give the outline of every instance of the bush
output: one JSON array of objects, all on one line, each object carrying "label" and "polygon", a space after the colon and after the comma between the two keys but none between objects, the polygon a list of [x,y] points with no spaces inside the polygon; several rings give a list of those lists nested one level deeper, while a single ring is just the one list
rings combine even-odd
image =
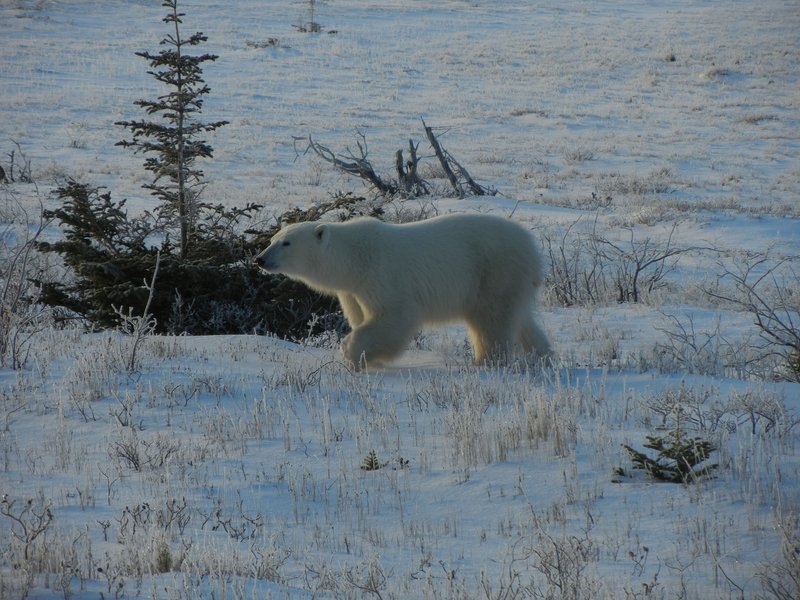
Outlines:
[{"label": "bush", "polygon": [[709,456],[716,448],[708,441],[698,437],[685,438],[672,432],[667,436],[647,436],[648,441],[643,447],[657,451],[657,458],[653,458],[642,452],[638,451],[627,445],[622,446],[630,454],[635,468],[644,470],[656,480],[675,483],[692,483],[703,477],[708,476],[711,470],[717,467],[716,464],[694,468],[707,460]]},{"label": "bush", "polygon": [[34,273],[45,273],[48,267],[35,251],[35,243],[48,225],[40,207],[38,220],[32,220],[14,193],[4,188],[0,202],[3,211],[0,219],[8,224],[0,227],[0,366],[8,365],[14,369],[22,368],[28,359],[32,337],[50,323],[51,313],[39,303],[40,288],[31,280]]},{"label": "bush", "polygon": [[[134,312],[143,310],[148,301],[149,289],[159,251],[161,255],[150,311],[156,322],[155,332],[175,334],[271,333],[283,338],[298,340],[325,330],[341,328],[336,299],[321,296],[301,284],[280,276],[268,276],[258,271],[250,259],[264,247],[278,229],[278,224],[264,232],[237,232],[260,206],[250,205],[242,209],[227,209],[219,205],[203,209],[193,241],[185,258],[180,259],[168,236],[156,244],[160,229],[151,214],[129,219],[124,201],[114,201],[109,193],[82,183],[71,181],[55,191],[64,204],[54,211],[45,211],[45,217],[58,220],[64,230],[64,238],[56,242],[41,242],[36,245],[42,251],[59,253],[75,277],[69,282],[41,282],[43,303],[68,309],[73,317],[84,319],[94,328],[117,328],[120,324],[120,308],[133,307]],[[332,211],[340,211],[339,218],[348,218],[361,199],[353,196],[342,196],[308,211],[294,210],[283,216],[289,221],[314,220]]]},{"label": "bush", "polygon": [[[644,470],[648,475],[659,481],[675,483],[693,483],[710,476],[712,470],[718,468],[717,464],[703,465],[717,448],[713,443],[699,436],[689,437],[685,430],[687,422],[691,423],[691,414],[685,414],[685,408],[679,403],[673,403],[671,398],[666,398],[666,406],[653,406],[654,410],[660,411],[669,409],[674,419],[674,427],[664,436],[647,436],[647,442],[644,447],[657,452],[654,458],[623,443],[623,447],[630,455],[635,468]],[[687,398],[691,400],[691,392],[686,392]]]},{"label": "bush", "polygon": [[654,291],[667,287],[666,277],[676,268],[678,258],[693,248],[677,247],[673,238],[678,224],[673,224],[667,240],[662,242],[638,235],[632,227],[623,228],[627,231],[626,239],[613,239],[600,235],[596,218],[590,227],[580,227],[580,218],[562,230],[544,230],[541,235],[544,252],[549,261],[546,284],[554,303],[561,306],[592,305],[615,301],[619,303],[639,303],[647,300]]},{"label": "bush", "polygon": [[800,281],[800,255],[778,256],[774,248],[766,251],[751,253],[740,253],[727,262],[719,259],[720,274],[714,282],[707,285],[705,291],[712,298],[730,307],[751,313],[761,339],[753,348],[761,363],[768,366],[776,360],[780,364],[769,371],[768,376],[800,383]]}]

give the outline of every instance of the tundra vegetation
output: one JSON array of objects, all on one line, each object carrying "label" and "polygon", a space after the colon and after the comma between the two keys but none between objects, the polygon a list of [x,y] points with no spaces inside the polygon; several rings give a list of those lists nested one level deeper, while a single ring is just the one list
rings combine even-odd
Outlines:
[{"label": "tundra vegetation", "polygon": [[[162,3],[17,2],[0,5],[5,60],[0,78],[0,413],[0,597],[19,598],[627,598],[795,598],[800,596],[800,392],[797,101],[799,15],[781,2],[734,5],[724,12],[682,0],[664,10],[646,3],[531,8],[527,2],[424,5],[389,2],[369,13],[357,2],[238,2],[235,7]],[[463,327],[420,332],[403,358],[390,369],[353,374],[336,357],[343,326],[335,302],[255,271],[250,261],[282,223],[370,214],[401,223],[451,211],[481,211],[506,215],[529,227],[539,239],[550,269],[540,315],[559,353],[553,366],[471,367]],[[161,39],[159,52],[141,51]]]}]

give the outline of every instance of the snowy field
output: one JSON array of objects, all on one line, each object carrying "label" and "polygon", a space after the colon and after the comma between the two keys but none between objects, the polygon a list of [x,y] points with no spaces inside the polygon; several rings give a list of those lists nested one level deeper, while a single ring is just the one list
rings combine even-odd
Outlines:
[{"label": "snowy field", "polygon": [[[662,599],[793,598],[800,589],[800,384],[784,381],[785,359],[770,354],[752,315],[709,296],[756,253],[770,252],[762,268],[800,254],[800,8],[792,1],[559,2],[456,0],[317,1],[313,17],[322,31],[302,33],[312,3],[295,0],[182,1],[186,34],[201,30],[210,38],[201,51],[220,55],[202,71],[210,88],[202,119],[231,121],[208,138],[216,155],[202,166],[209,183],[203,199],[235,206],[258,202],[264,228],[287,209],[327,201],[335,191],[369,192],[316,157],[297,155],[295,139],[309,136],[340,153],[364,135],[374,167],[391,176],[396,150],[418,140],[438,196],[387,204],[389,216],[474,211],[511,215],[538,235],[553,269],[602,255],[612,265],[641,262],[648,248],[681,252],[642,270],[645,279],[664,266],[662,276],[634,302],[616,303],[614,284],[631,282],[609,269],[610,295],[566,304],[555,276],[542,300],[541,318],[559,353],[554,368],[471,367],[462,326],[422,332],[399,361],[389,369],[353,374],[339,362],[334,343],[320,338],[299,345],[259,336],[147,337],[138,350],[138,369],[125,370],[134,342],[119,332],[91,333],[40,326],[20,346],[26,359],[18,370],[0,356],[0,598],[190,598]],[[113,144],[127,136],[115,121],[143,118],[133,101],[163,93],[134,51],[156,51],[167,30],[158,1],[6,0],[0,3],[0,166],[28,164],[32,182],[0,183],[0,284],[8,291],[4,267],[53,187],[67,177],[106,187],[135,211],[154,207],[140,158]],[[648,437],[677,433],[713,443],[711,476],[690,484],[659,483],[633,465],[624,444],[643,451]],[[477,181],[500,192],[495,196],[451,198],[430,157],[421,118]],[[797,307],[797,289],[782,289]]]}]

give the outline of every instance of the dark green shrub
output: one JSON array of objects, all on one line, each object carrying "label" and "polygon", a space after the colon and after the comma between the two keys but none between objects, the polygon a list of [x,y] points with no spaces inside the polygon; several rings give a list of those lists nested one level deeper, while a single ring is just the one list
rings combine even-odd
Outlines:
[{"label": "dark green shrub", "polygon": [[675,483],[691,483],[709,475],[711,470],[715,469],[718,465],[714,464],[705,466],[701,466],[716,449],[712,443],[699,437],[690,438],[684,437],[680,429],[676,428],[666,436],[647,436],[648,441],[643,447],[657,451],[655,459],[627,445],[622,446],[630,454],[635,468],[644,470],[656,480]]},{"label": "dark green shrub", "polygon": [[[251,258],[267,245],[279,226],[275,226],[264,232],[243,231],[242,223],[260,208],[252,204],[242,209],[229,209],[219,206],[204,209],[187,256],[181,260],[168,237],[163,238],[158,246],[153,242],[162,234],[152,214],[129,219],[124,201],[113,201],[110,193],[72,180],[55,191],[63,206],[44,215],[61,223],[63,240],[38,243],[40,251],[58,253],[74,276],[67,282],[42,282],[42,303],[67,309],[73,317],[85,319],[91,327],[117,328],[120,317],[115,308],[134,307],[134,312],[143,310],[149,293],[145,283],[152,279],[157,253],[162,252],[150,313],[156,320],[156,332],[175,334],[271,333],[282,338],[297,340],[325,330],[342,330],[342,321],[336,299],[321,296],[301,284],[280,276],[269,276],[259,272]],[[304,211],[296,209],[285,214],[284,221],[313,220],[336,210],[341,218],[349,218],[363,199],[352,196],[338,196],[331,201]]]},{"label": "dark green shrub", "polygon": [[375,451],[376,450],[371,450],[362,462],[361,466],[361,470],[370,471],[379,470],[385,465],[380,462]]}]

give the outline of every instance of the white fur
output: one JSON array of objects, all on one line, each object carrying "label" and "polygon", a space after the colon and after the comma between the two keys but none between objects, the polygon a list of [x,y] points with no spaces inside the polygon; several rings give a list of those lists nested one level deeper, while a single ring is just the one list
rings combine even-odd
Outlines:
[{"label": "white fur", "polygon": [[529,232],[510,220],[494,216],[470,214],[455,214],[404,225],[387,224],[373,218],[361,218],[342,223],[300,223],[287,226],[273,237],[270,245],[255,260],[266,272],[281,273],[305,283],[319,292],[337,296],[352,331],[342,342],[342,355],[354,366],[381,364],[400,354],[421,325],[460,320],[467,324],[476,362],[481,363],[518,351],[549,355],[550,348],[546,335],[533,318],[536,293],[544,279],[541,256]]}]

